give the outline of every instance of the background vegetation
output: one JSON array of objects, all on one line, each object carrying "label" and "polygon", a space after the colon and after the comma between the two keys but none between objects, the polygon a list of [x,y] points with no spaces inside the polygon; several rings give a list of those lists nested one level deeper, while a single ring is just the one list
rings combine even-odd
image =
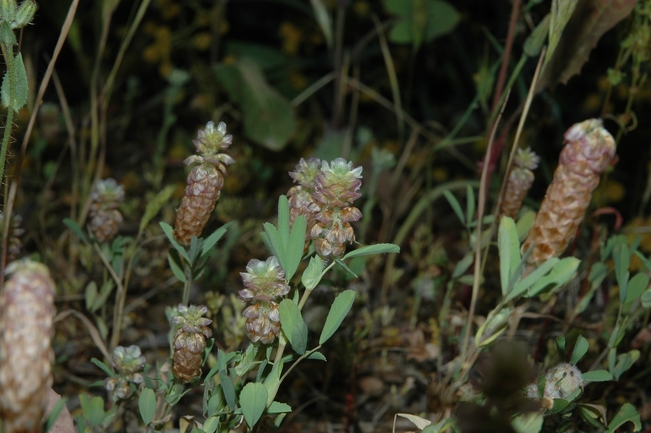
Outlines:
[{"label": "background vegetation", "polygon": [[[320,349],[329,362],[306,360],[294,369],[277,392],[292,409],[280,426],[281,431],[416,431],[410,420],[393,421],[396,413],[416,415],[446,429],[449,418],[476,419],[478,424],[456,423],[459,430],[541,431],[642,430],[651,426],[649,398],[649,291],[644,283],[651,272],[650,210],[651,88],[647,79],[651,46],[651,1],[568,1],[316,0],[162,0],[73,2],[41,2],[30,26],[14,28],[17,46],[0,39],[5,59],[20,52],[27,82],[6,91],[25,94],[25,101],[7,101],[7,154],[2,190],[4,215],[22,217],[20,229],[4,218],[2,267],[9,263],[13,234],[20,238],[18,257],[30,257],[47,265],[57,286],[54,385],[81,429],[137,431],[144,428],[200,428],[206,417],[206,387],[185,387],[166,419],[146,421],[138,401],[143,389],[157,389],[148,378],[163,377],[170,358],[170,309],[182,301],[183,287],[167,256],[179,258],[158,222],[173,223],[186,183],[185,157],[196,153],[192,141],[208,121],[225,122],[234,141],[228,152],[234,159],[204,237],[230,222],[219,243],[203,255],[194,284],[185,286],[191,303],[207,305],[214,342],[213,355],[207,357],[204,374],[216,365],[217,348],[243,356],[248,346],[238,293],[248,261],[270,256],[260,233],[268,220],[277,225],[278,198],[293,186],[289,173],[301,159],[316,156],[328,162],[340,156],[363,168],[362,198],[355,204],[365,216],[354,225],[357,241],[364,245],[394,243],[402,253],[353,258],[346,264],[357,277],[336,266],[312,292],[302,314],[314,342],[337,293],[353,289],[356,298],[338,333]],[[616,162],[604,173],[585,218],[567,252],[581,263],[545,297],[513,297],[504,311],[504,249],[498,250],[494,211],[512,147],[530,147],[542,158],[514,236],[520,262],[519,244],[551,181],[566,130],[575,123],[600,116],[618,144]],[[575,363],[582,372],[608,371],[611,381],[594,374],[574,406],[555,408],[543,426],[511,427],[510,415],[525,409],[510,401],[512,374],[522,368],[518,390],[559,362]],[[118,402],[102,385],[107,376],[93,357],[110,367],[110,355],[117,346],[139,346],[150,368],[131,401]],[[87,236],[95,184],[109,177],[124,187],[119,237],[102,243]],[[101,417],[91,420],[92,405],[102,406]],[[494,347],[502,339],[524,346]],[[481,257],[474,254],[478,243],[487,248]],[[483,264],[481,275],[474,270],[475,260]],[[261,421],[258,430],[276,428]],[[539,59],[546,65],[536,76]],[[627,298],[626,284],[636,287]]]}]

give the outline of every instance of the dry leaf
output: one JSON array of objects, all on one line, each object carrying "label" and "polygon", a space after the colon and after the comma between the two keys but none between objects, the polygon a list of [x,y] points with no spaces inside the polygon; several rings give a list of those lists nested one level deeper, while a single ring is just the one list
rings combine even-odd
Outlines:
[{"label": "dry leaf", "polygon": [[541,90],[548,86],[552,86],[559,82],[566,84],[573,75],[578,74],[589,57],[590,52],[597,44],[602,35],[613,27],[620,21],[629,15],[636,5],[636,0],[579,0],[572,16],[565,29],[558,45],[550,61],[546,64],[537,90]]}]

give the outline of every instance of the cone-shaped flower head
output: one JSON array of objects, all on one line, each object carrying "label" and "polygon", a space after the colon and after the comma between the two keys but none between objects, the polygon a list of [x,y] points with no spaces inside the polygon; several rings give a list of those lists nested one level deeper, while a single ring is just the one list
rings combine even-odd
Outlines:
[{"label": "cone-shaped flower head", "polygon": [[275,256],[271,256],[265,261],[254,259],[250,260],[246,268],[247,272],[241,272],[244,288],[238,294],[241,300],[250,304],[241,314],[247,318],[246,325],[246,334],[252,342],[260,342],[264,344],[271,344],[280,331],[280,321],[277,301],[288,293],[290,288],[285,279],[285,273]]},{"label": "cone-shaped flower head", "polygon": [[555,171],[553,180],[548,189],[532,227],[521,249],[526,252],[533,244],[533,250],[528,260],[529,266],[537,266],[548,259],[562,254],[575,234],[591,200],[592,194],[599,182],[601,173],[609,166],[615,153],[615,145],[613,137],[603,127],[600,119],[590,119],[572,126],[565,134],[565,146],[560,155],[559,164]]},{"label": "cone-shaped flower head", "polygon": [[173,366],[172,370],[175,377],[184,382],[188,382],[201,374],[201,368],[203,359],[203,355],[206,345],[206,338],[211,337],[212,331],[208,326],[213,320],[203,317],[208,311],[207,307],[202,305],[198,306],[193,305],[187,306],[179,304],[177,310],[179,314],[171,318],[173,323],[181,327],[175,334],[173,345],[174,349],[173,358]]},{"label": "cone-shaped flower head", "polygon": [[271,256],[265,261],[253,259],[249,261],[246,268],[247,272],[241,272],[244,288],[238,292],[240,299],[244,302],[252,302],[273,300],[284,296],[288,293],[290,289],[289,285],[285,282],[285,273],[275,256]]},{"label": "cone-shaped flower head", "polygon": [[534,177],[532,170],[536,169],[539,163],[540,159],[530,148],[524,149],[518,148],[514,161],[515,165],[510,171],[504,196],[500,211],[497,213],[501,216],[508,216],[515,219],[522,205],[522,203],[533,183]]},{"label": "cone-shaped flower head", "polygon": [[111,358],[111,363],[118,373],[116,377],[107,378],[104,382],[105,388],[110,391],[114,390],[113,399],[115,401],[131,397],[137,389],[137,385],[143,382],[144,378],[141,372],[145,366],[146,360],[138,346],[133,345],[128,347],[119,346],[115,348]]},{"label": "cone-shaped flower head", "polygon": [[344,255],[346,242],[352,243],[355,239],[354,230],[349,222],[358,221],[362,216],[361,211],[355,207],[351,206],[354,201],[361,196],[360,192],[362,167],[353,168],[352,162],[348,162],[342,158],[337,158],[330,163],[322,161],[321,172],[317,175],[314,196],[316,202],[315,211],[315,218],[317,222],[310,228],[310,237],[315,240],[315,251],[324,258],[331,256],[340,257]]},{"label": "cone-shaped flower head", "polygon": [[[19,237],[26,231],[21,227],[22,219],[21,215],[13,214],[10,220],[9,225],[7,244],[7,261],[10,262],[16,259],[22,248],[22,242]],[[3,244],[2,239],[3,230],[5,222],[4,221],[4,215],[2,211],[0,211],[0,253]]]},{"label": "cone-shaped flower head", "polygon": [[232,136],[226,133],[226,123],[220,122],[216,128],[213,122],[208,122],[205,128],[199,131],[197,138],[193,142],[197,150],[198,155],[190,156],[183,162],[187,165],[198,164],[192,168],[187,178],[187,184],[181,205],[177,212],[174,233],[174,237],[180,244],[189,245],[193,236],[199,237],[211,214],[220,195],[224,182],[224,178],[227,174],[226,166],[235,162],[233,158],[226,154],[220,152],[228,149],[232,142]]},{"label": "cone-shaped flower head", "polygon": [[287,193],[290,209],[290,226],[301,215],[305,216],[306,220],[306,234],[304,250],[307,251],[311,239],[309,235],[311,227],[316,223],[314,215],[314,206],[315,200],[313,196],[316,184],[316,178],[321,169],[321,160],[315,157],[311,157],[306,160],[302,158],[296,166],[294,171],[288,173],[297,185],[291,188]]},{"label": "cone-shaped flower head", "polygon": [[123,220],[121,213],[116,208],[124,201],[125,195],[123,185],[118,185],[114,179],[110,178],[97,182],[91,194],[92,203],[90,209],[90,226],[91,230],[98,241],[103,242],[113,239],[119,230],[119,226]]},{"label": "cone-shaped flower head", "polygon": [[0,293],[0,416],[3,420],[4,433],[23,432],[40,432],[42,417],[47,406],[48,393],[52,383],[51,366],[54,356],[51,344],[53,332],[55,285],[46,266],[42,264],[26,260],[13,262],[7,267],[5,272],[11,275]]}]

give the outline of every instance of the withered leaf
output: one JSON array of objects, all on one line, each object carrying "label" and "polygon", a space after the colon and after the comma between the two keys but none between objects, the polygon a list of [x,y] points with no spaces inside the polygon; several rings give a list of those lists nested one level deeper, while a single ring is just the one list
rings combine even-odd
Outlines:
[{"label": "withered leaf", "polygon": [[602,35],[631,13],[636,4],[637,0],[579,0],[572,16],[565,29],[558,45],[550,60],[545,66],[542,76],[538,84],[537,91],[553,86],[559,82],[566,84],[569,78],[579,73],[582,67],[588,59],[590,52],[597,44]]}]

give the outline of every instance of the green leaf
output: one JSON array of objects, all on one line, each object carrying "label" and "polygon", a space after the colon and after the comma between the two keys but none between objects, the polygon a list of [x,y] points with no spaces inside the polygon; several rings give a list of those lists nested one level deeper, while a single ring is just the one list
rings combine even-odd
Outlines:
[{"label": "green leaf", "polygon": [[239,399],[243,415],[249,427],[253,428],[264,412],[267,404],[267,400],[268,396],[267,389],[262,383],[248,383],[241,391]]},{"label": "green leaf", "polygon": [[187,280],[184,271],[180,262],[179,255],[174,253],[176,252],[172,250],[169,250],[168,255],[168,263],[171,270],[176,278],[184,284]]},{"label": "green leaf", "polygon": [[647,271],[651,271],[651,261],[648,260],[643,254],[638,251],[635,251],[636,256],[639,258],[647,270]]},{"label": "green leaf", "polygon": [[204,257],[223,236],[227,230],[233,222],[232,221],[225,224],[216,230],[210,235],[206,238],[205,238],[203,243],[201,252],[200,257]]},{"label": "green leaf", "polygon": [[80,402],[82,409],[84,417],[88,422],[92,428],[96,427],[100,425],[104,419],[105,415],[104,406],[104,402],[101,397],[93,397],[91,400],[87,394],[80,394]]},{"label": "green leaf", "polygon": [[557,350],[559,358],[563,360],[567,358],[565,358],[566,344],[566,339],[563,335],[554,339]]},{"label": "green leaf", "polygon": [[249,371],[255,360],[258,350],[258,346],[254,344],[250,344],[242,356],[241,360],[234,370],[236,375],[242,377]]},{"label": "green leaf", "polygon": [[646,309],[651,307],[651,289],[647,289],[642,295],[641,298],[642,307]]},{"label": "green leaf", "polygon": [[108,366],[101,361],[96,358],[92,358],[91,361],[94,364],[107,374],[110,377],[115,377],[116,375]]},{"label": "green leaf", "polygon": [[446,1],[438,0],[419,0],[415,1],[395,0],[387,0],[385,4],[386,9],[402,18],[392,29],[388,38],[395,43],[413,43],[417,50],[421,41],[429,42],[436,38],[449,33],[454,29],[460,20],[460,15],[455,8]]},{"label": "green leaf", "polygon": [[83,242],[87,242],[86,238],[80,226],[73,220],[69,218],[64,218],[63,221],[64,225],[65,225],[75,233]]},{"label": "green leaf", "polygon": [[248,138],[269,149],[275,151],[283,150],[296,131],[296,121],[294,111],[289,101],[269,85],[258,65],[253,59],[244,57],[232,64],[222,64],[215,69],[216,76],[232,101],[239,105],[242,109],[244,122],[244,133]]},{"label": "green leaf", "polygon": [[310,355],[306,358],[312,360],[317,360],[326,362],[327,360],[325,356],[320,352],[316,351],[310,353]]},{"label": "green leaf", "polygon": [[518,234],[518,238],[520,242],[523,242],[527,235],[535,220],[536,213],[530,210],[529,210],[517,221],[516,225],[516,229]]},{"label": "green leaf", "polygon": [[[284,361],[282,360],[274,365],[271,371],[264,380],[263,383],[267,390],[268,396],[267,404],[270,405],[279,388],[280,384],[280,375],[284,367]],[[259,381],[259,377],[257,380]]]},{"label": "green leaf", "polygon": [[443,193],[453,210],[459,219],[463,224],[466,224],[466,220],[463,211],[459,202],[457,199],[450,191],[446,190]]},{"label": "green leaf", "polygon": [[334,334],[341,324],[351,308],[355,298],[355,292],[351,290],[346,290],[339,294],[335,299],[330,309],[319,340],[319,345],[324,344]]},{"label": "green leaf", "polygon": [[628,402],[621,407],[619,411],[611,421],[605,433],[613,433],[620,427],[627,422],[633,422],[635,431],[640,431],[642,427],[639,413],[637,411],[633,405]]},{"label": "green leaf", "polygon": [[546,292],[555,290],[567,283],[575,273],[581,261],[573,257],[566,257],[555,264],[549,273],[534,283],[531,287],[526,297],[532,297]]},{"label": "green leaf", "polygon": [[272,255],[276,256],[280,260],[280,256],[283,256],[284,252],[283,243],[276,227],[270,223],[266,222],[263,225],[268,242],[268,246]]},{"label": "green leaf", "polygon": [[498,234],[498,245],[500,261],[500,275],[502,291],[502,295],[505,296],[511,291],[510,284],[521,260],[520,250],[520,246],[516,229],[515,224],[512,218],[506,216],[501,219]]},{"label": "green leaf", "polygon": [[169,202],[170,198],[174,191],[176,187],[173,185],[168,185],[153,198],[147,205],[139,226],[139,232],[142,232],[165,204]]},{"label": "green leaf", "polygon": [[388,243],[380,243],[378,244],[370,245],[361,247],[357,249],[346,254],[343,258],[343,260],[350,259],[357,257],[379,254],[390,253],[400,253],[400,247],[394,244]]},{"label": "green leaf", "polygon": [[26,72],[21,52],[13,58],[11,71],[7,70],[4,76],[1,89],[0,90],[2,103],[4,107],[11,109],[17,112],[25,105],[28,95],[28,84]]},{"label": "green leaf", "polygon": [[340,259],[341,258],[335,257],[335,262],[345,270],[354,278],[358,278],[357,274]]},{"label": "green leaf", "polygon": [[[7,20],[2,20],[0,23],[0,43],[8,47],[12,47],[18,45],[14,32],[11,28]],[[5,4],[11,4],[15,5],[17,3],[9,1]]]},{"label": "green leaf", "polygon": [[549,13],[540,21],[536,27],[532,32],[526,39],[524,44],[523,49],[526,55],[530,57],[535,57],[539,55],[542,48],[547,38],[547,35],[550,23],[550,19],[551,15]]},{"label": "green leaf", "polygon": [[148,425],[152,421],[155,414],[156,406],[156,398],[155,393],[152,389],[148,388],[143,388],[138,399],[138,403],[140,414],[145,425]]},{"label": "green leaf", "polygon": [[279,306],[279,311],[282,330],[292,346],[293,350],[300,355],[304,355],[307,344],[308,327],[302,317],[297,305],[291,299],[284,299]]},{"label": "green leaf", "polygon": [[627,353],[618,355],[617,358],[617,362],[614,369],[613,374],[615,380],[619,380],[622,374],[626,372],[639,358],[641,352],[637,350],[633,350]]},{"label": "green leaf", "polygon": [[190,258],[188,254],[184,248],[175,240],[173,233],[173,229],[170,225],[166,223],[161,221],[159,224],[168,239],[179,254],[182,257],[189,263],[190,262]]},{"label": "green leaf", "polygon": [[323,274],[324,264],[322,259],[318,255],[311,258],[309,263],[305,271],[303,272],[301,280],[302,284],[305,286],[306,290],[312,290],[318,285],[322,278]]},{"label": "green leaf", "polygon": [[326,7],[322,0],[310,0],[314,11],[315,18],[321,29],[323,33],[328,47],[332,47],[333,38],[331,20]]},{"label": "green leaf", "polygon": [[582,358],[587,352],[589,348],[589,343],[586,338],[585,338],[580,334],[576,342],[571,356],[570,363],[576,365]]},{"label": "green leaf", "polygon": [[59,417],[67,402],[67,398],[59,398],[51,409],[44,426],[44,433],[48,433],[56,423]]},{"label": "green leaf", "polygon": [[208,418],[207,418],[203,425],[203,426],[202,430],[207,433],[212,433],[216,432],[219,426],[220,422],[220,417],[218,416],[212,416]]},{"label": "green leaf", "polygon": [[609,372],[605,370],[596,370],[584,373],[583,374],[583,378],[586,383],[593,382],[603,382],[613,380],[613,376]]},{"label": "green leaf", "polygon": [[306,232],[306,217],[302,215],[295,220],[290,233],[286,247],[286,252],[287,258],[285,266],[285,277],[288,281],[293,277],[297,270],[303,255]]},{"label": "green leaf", "polygon": [[472,223],[475,216],[475,207],[476,203],[475,200],[475,196],[473,188],[469,185],[467,185],[466,190],[466,220],[468,224]]},{"label": "green leaf", "polygon": [[269,414],[288,413],[292,411],[291,406],[288,405],[288,404],[276,401],[273,401],[267,410],[268,415]]},{"label": "green leaf", "polygon": [[619,286],[620,296],[620,301],[624,303],[627,293],[627,287],[630,273],[628,271],[630,257],[628,245],[622,243],[614,252],[616,278]]},{"label": "green leaf", "polygon": [[523,279],[516,283],[513,289],[508,293],[507,300],[510,300],[522,294],[538,281],[554,267],[559,261],[559,258],[553,257],[544,262],[528,275]]},{"label": "green leaf", "polygon": [[643,292],[645,291],[649,284],[649,276],[645,273],[640,272],[635,275],[629,280],[628,284],[628,288],[625,302],[627,303],[635,300],[642,295]]},{"label": "green leaf", "polygon": [[452,279],[458,278],[464,274],[472,264],[474,261],[475,255],[475,251],[468,251],[464,256],[455,266],[454,271],[453,269]]},{"label": "green leaf", "polygon": [[230,409],[234,410],[236,406],[235,395],[235,387],[232,378],[228,375],[226,371],[222,370],[219,373],[220,380],[225,399]]},{"label": "green leaf", "polygon": [[511,424],[516,433],[538,433],[542,429],[543,421],[543,412],[531,412],[529,413],[522,413],[513,419]]}]

